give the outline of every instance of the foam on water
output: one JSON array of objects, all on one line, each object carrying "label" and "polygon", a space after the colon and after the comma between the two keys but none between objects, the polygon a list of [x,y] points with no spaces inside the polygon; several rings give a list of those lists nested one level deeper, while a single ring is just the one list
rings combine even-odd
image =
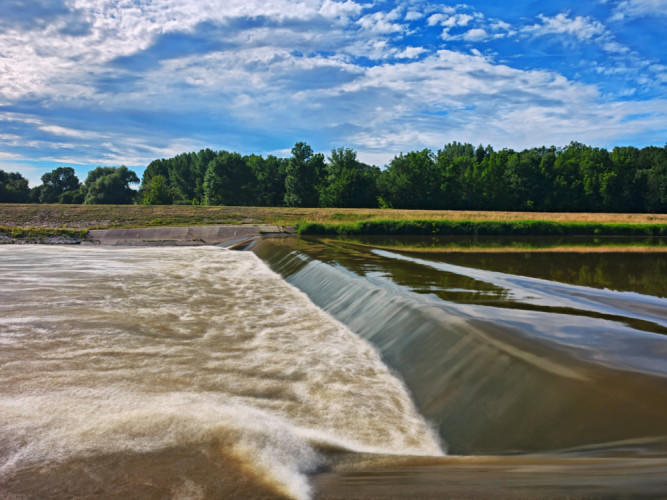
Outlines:
[{"label": "foam on water", "polygon": [[[401,381],[392,375],[371,346],[311,303],[306,296],[273,273],[252,253],[231,252],[215,248],[143,248],[119,249],[24,246],[0,248],[0,456],[1,488],[28,468],[117,453],[151,453],[173,449],[212,446],[222,455],[236,458],[247,473],[284,495],[305,499],[310,493],[306,475],[327,461],[321,450],[328,447],[383,454],[442,455],[442,447],[432,429],[417,412]],[[174,496],[196,497],[202,486],[188,481],[172,492]]]}]

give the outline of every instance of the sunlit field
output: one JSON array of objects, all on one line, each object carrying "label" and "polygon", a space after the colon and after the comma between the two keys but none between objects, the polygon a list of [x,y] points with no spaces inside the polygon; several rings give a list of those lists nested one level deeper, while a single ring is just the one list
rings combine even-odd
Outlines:
[{"label": "sunlit field", "polygon": [[519,212],[406,210],[384,209],[303,208],[285,207],[180,206],[176,205],[160,206],[132,205],[76,205],[0,204],[0,225],[6,227],[61,228],[72,229],[199,225],[222,224],[272,224],[290,226],[303,222],[326,223],[330,224],[374,220],[450,220],[497,221],[540,220],[558,222],[587,222],[617,224],[667,224],[667,214],[557,213]]}]

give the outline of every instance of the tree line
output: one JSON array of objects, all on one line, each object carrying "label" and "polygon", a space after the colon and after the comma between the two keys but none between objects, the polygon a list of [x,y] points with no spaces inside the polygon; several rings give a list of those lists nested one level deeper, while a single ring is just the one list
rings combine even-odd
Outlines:
[{"label": "tree line", "polygon": [[543,147],[517,151],[452,142],[436,152],[426,149],[398,155],[383,169],[360,162],[355,151],[348,148],[333,149],[328,157],[314,151],[305,142],[297,142],[288,157],[249,155],[208,149],[153,161],[146,167],[138,192],[128,186],[139,181],[135,173],[125,167],[99,167],[91,171],[82,185],[70,167],[61,167],[42,176],[43,185],[30,189],[20,174],[0,172],[0,202],[189,204],[243,206],[370,207],[412,209],[521,210],[529,211],[667,212],[667,147],[616,147],[611,151],[574,142],[563,148]]},{"label": "tree line", "polygon": [[130,204],[135,202],[137,197],[137,191],[131,188],[130,184],[140,182],[136,173],[123,166],[118,167],[98,167],[90,171],[84,183],[80,182],[72,167],[59,167],[41,176],[42,184],[29,189],[28,181],[19,173],[6,173],[0,169],[0,202],[13,203],[108,204]]}]

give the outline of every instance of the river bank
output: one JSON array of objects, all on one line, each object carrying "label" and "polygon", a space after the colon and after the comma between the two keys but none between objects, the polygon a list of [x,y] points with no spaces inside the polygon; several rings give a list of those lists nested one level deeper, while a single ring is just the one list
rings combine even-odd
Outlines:
[{"label": "river bank", "polygon": [[[0,204],[0,243],[79,244],[98,240],[90,232],[102,230],[140,230],[149,232],[116,239],[130,241],[146,240],[146,244],[156,245],[183,244],[216,244],[222,241],[200,236],[192,236],[192,232],[210,234],[210,227],[237,227],[239,231],[256,234],[271,232],[328,235],[441,235],[506,236],[667,236],[667,214],[551,213],[517,212],[449,211],[273,207],[148,206],[132,205],[38,205]],[[186,233],[173,236],[175,230]],[[153,232],[158,227],[161,231]]]},{"label": "river bank", "polygon": [[378,209],[277,207],[186,206],[172,205],[160,206],[138,205],[72,205],[50,204],[6,204],[0,204],[0,226],[10,227],[33,228],[103,229],[141,227],[259,224],[295,226],[301,223],[339,224],[363,221],[391,220],[504,221],[521,221],[534,220],[568,223],[634,224],[667,224],[667,214],[625,213],[566,213],[479,211]]}]

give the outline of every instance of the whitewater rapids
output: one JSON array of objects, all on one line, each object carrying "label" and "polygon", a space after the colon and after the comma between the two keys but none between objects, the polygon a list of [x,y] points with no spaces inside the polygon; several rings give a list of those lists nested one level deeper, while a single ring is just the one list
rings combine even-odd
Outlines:
[{"label": "whitewater rapids", "polygon": [[306,295],[284,281],[251,252],[235,252],[213,247],[187,248],[131,248],[0,246],[0,493],[13,497],[139,494],[146,497],[203,498],[218,495],[264,494],[308,499],[312,494],[307,475],[326,466],[339,453],[440,456],[445,453],[442,441],[416,409],[403,383],[384,365],[375,348],[312,303]]}]

